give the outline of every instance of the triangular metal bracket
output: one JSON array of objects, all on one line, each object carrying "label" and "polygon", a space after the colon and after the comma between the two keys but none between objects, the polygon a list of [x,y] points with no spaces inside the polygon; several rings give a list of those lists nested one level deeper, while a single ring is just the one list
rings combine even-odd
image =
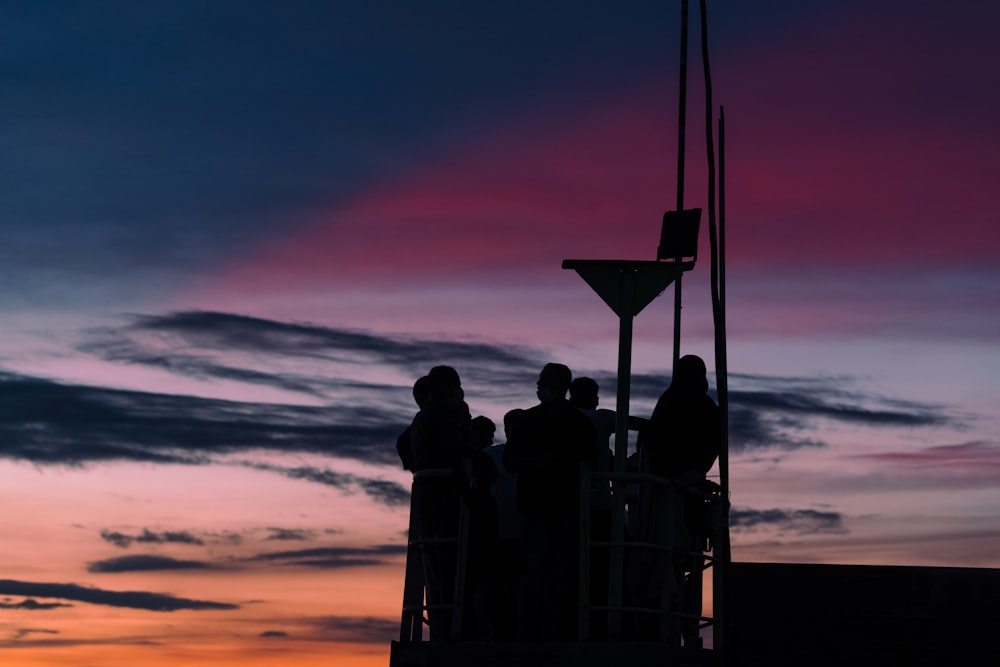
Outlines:
[{"label": "triangular metal bracket", "polygon": [[693,268],[695,262],[632,261],[628,260],[563,260],[562,268],[575,270],[619,317],[635,317],[653,300],[658,296],[678,277],[684,272]]}]

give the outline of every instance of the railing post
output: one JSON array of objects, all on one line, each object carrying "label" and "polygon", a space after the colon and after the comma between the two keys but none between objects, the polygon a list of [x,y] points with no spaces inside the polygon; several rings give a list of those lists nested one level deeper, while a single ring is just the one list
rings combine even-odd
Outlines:
[{"label": "railing post", "polygon": [[462,638],[464,615],[466,600],[466,579],[468,551],[468,537],[469,515],[465,500],[460,498],[459,503],[458,529],[455,544],[456,557],[455,568],[455,577],[452,602],[451,639],[458,640]]},{"label": "railing post", "polygon": [[580,466],[579,485],[579,518],[578,525],[579,535],[578,540],[579,550],[578,573],[578,639],[583,642],[589,638],[590,630],[590,581],[591,549],[590,494],[591,471],[589,466],[583,462]]},{"label": "railing post", "polygon": [[425,585],[423,573],[422,555],[420,551],[419,537],[413,505],[413,487],[417,484],[415,479],[411,487],[411,498],[404,582],[401,625],[400,630],[400,642],[422,641],[424,589]]}]

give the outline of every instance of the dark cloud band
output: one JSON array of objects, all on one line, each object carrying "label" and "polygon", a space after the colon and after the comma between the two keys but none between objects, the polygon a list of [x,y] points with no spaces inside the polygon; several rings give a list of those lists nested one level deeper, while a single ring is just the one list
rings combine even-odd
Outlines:
[{"label": "dark cloud band", "polygon": [[237,609],[238,605],[216,602],[187,599],[159,593],[128,591],[112,591],[70,584],[26,582],[6,579],[0,581],[0,595],[15,595],[70,600],[105,606],[122,607],[160,612],[171,612],[181,610],[226,610]]}]

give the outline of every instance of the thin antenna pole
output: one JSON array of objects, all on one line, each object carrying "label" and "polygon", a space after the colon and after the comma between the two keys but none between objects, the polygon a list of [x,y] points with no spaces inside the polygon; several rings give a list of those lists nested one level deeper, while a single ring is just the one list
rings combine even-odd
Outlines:
[{"label": "thin antenna pole", "polygon": [[[680,74],[679,79],[678,139],[677,186],[676,210],[681,211],[684,206],[685,149],[686,119],[687,60],[688,50],[688,0],[681,0]],[[675,368],[680,355],[681,314],[682,294],[682,277],[678,274],[674,288],[674,319],[672,368]],[[679,257],[675,259],[679,262],[683,259]]]},{"label": "thin antenna pole", "polygon": [[684,204],[685,169],[686,127],[686,105],[688,42],[688,0],[682,0],[681,5],[680,69],[679,78],[678,143],[676,210],[683,210]]},{"label": "thin antenna pole", "polygon": [[728,466],[728,375],[726,321],[725,223],[725,130],[724,107],[720,107],[720,114],[718,122],[719,141],[718,246],[718,285],[715,309],[716,321],[716,344],[717,388],[723,423],[722,430],[723,445],[719,459],[720,475],[723,497],[728,499],[728,487],[729,481]]},{"label": "thin antenna pole", "polygon": [[[713,318],[715,331],[715,352],[717,391],[721,416],[720,433],[721,444],[719,459],[722,513],[725,522],[715,545],[716,564],[713,573],[713,615],[717,621],[714,630],[715,648],[721,651],[723,664],[731,664],[732,635],[729,624],[728,583],[729,563],[731,558],[728,529],[729,486],[728,455],[728,393],[724,296],[724,287],[721,281],[724,276],[724,254],[717,222],[716,166],[713,127],[712,81],[709,55],[706,0],[700,0],[701,32],[701,47],[705,85],[705,111],[706,149],[708,164],[708,203],[709,235],[711,250],[711,287]],[[722,210],[722,164],[723,116],[720,108],[719,210]]]},{"label": "thin antenna pole", "polygon": [[[718,200],[719,210],[718,226],[719,236],[718,242],[719,246],[719,301],[722,327],[725,334],[726,294],[726,265],[725,258],[726,254],[725,231],[725,159],[724,148],[725,132],[724,107],[720,106],[720,115],[718,123],[719,131],[719,196]],[[722,341],[725,342],[725,336]]]},{"label": "thin antenna pole", "polygon": [[714,306],[716,335],[715,346],[717,381],[717,393],[720,410],[721,445],[719,459],[719,466],[721,493],[721,530],[716,542],[718,568],[713,573],[713,589],[716,593],[713,603],[719,611],[712,611],[722,622],[723,630],[719,639],[724,657],[724,664],[734,664],[732,634],[730,630],[729,577],[731,550],[729,531],[729,501],[730,495],[729,472],[729,414],[726,303],[725,240],[725,131],[724,108],[720,106],[719,129],[719,176],[718,295]]}]

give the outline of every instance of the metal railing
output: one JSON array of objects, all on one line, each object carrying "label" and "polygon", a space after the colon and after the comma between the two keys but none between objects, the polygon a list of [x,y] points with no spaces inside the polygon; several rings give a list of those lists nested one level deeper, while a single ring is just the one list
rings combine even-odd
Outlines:
[{"label": "metal railing", "polygon": [[[578,640],[585,641],[600,637],[610,640],[635,639],[662,641],[700,647],[700,631],[717,623],[714,617],[702,614],[702,575],[715,564],[713,531],[725,530],[719,523],[723,499],[719,485],[706,480],[682,489],[669,479],[642,472],[594,473],[583,466],[580,483],[580,508],[590,508],[590,480],[595,479],[612,481],[619,490],[635,484],[641,490],[623,503],[613,503],[613,511],[626,506],[632,534],[612,535],[610,540],[591,540],[590,511],[580,511],[578,557]],[[424,625],[430,628],[430,640],[462,640],[466,601],[466,583],[469,531],[469,511],[455,484],[453,470],[439,469],[414,473],[400,635],[400,643],[424,641]],[[662,569],[655,578],[661,589],[640,599],[630,594],[622,595],[620,604],[592,604],[590,586],[593,549],[621,549],[624,557],[609,561],[609,590],[618,585],[620,591],[639,560],[640,549],[648,551],[650,567]],[[447,493],[453,484],[456,516],[453,533],[430,530],[419,521],[422,510],[417,506],[435,486]],[[694,534],[683,540],[671,539],[678,534],[676,521],[685,517],[677,507],[642,507],[641,503],[672,495],[681,508],[695,505],[706,514],[704,534]],[[650,533],[636,528],[635,514],[652,511],[660,539],[650,539]],[[591,628],[595,617],[605,630],[595,634]],[[454,568],[441,567],[453,558]],[[670,516],[654,516],[667,510]],[[614,618],[625,621],[616,627]]]},{"label": "metal railing", "polygon": [[[454,486],[453,471],[448,468],[414,472],[412,489],[400,638],[401,642],[423,641],[423,625],[428,625],[432,630],[431,639],[459,639],[462,635],[462,626],[465,603],[465,590],[468,549],[468,532],[469,514],[467,506]],[[421,510],[416,507],[427,494],[427,487],[438,484],[445,493],[453,492],[457,501],[457,514],[453,532],[430,530],[426,522],[421,522]],[[453,558],[454,570],[453,575],[441,564]],[[447,633],[441,633],[441,625],[446,625]]]}]

